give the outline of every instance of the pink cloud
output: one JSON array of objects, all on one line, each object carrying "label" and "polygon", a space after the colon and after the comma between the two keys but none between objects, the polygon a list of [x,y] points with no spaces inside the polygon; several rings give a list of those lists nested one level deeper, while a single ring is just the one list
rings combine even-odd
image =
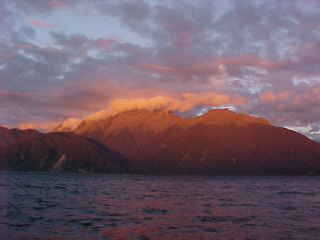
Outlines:
[{"label": "pink cloud", "polygon": [[251,66],[263,68],[268,69],[275,69],[285,65],[289,63],[288,61],[271,61],[252,55],[245,55],[237,57],[223,57],[210,61],[197,63],[186,67],[178,67],[166,66],[154,64],[144,64],[143,67],[153,70],[162,71],[168,71],[178,73],[188,73],[205,74],[216,73],[221,71],[221,66],[226,65],[239,66],[237,67],[246,66]]},{"label": "pink cloud", "polygon": [[280,101],[284,101],[290,99],[295,94],[291,91],[287,90],[286,91],[282,91],[277,93],[271,92],[273,91],[268,91],[262,92],[259,96],[259,100],[264,103],[271,102]]},{"label": "pink cloud", "polygon": [[52,7],[62,7],[66,6],[66,3],[64,1],[56,0],[52,0],[48,2],[48,5]]},{"label": "pink cloud", "polygon": [[13,54],[8,53],[10,54],[0,53],[0,60],[7,60],[17,57],[15,56],[17,55]]},{"label": "pink cloud", "polygon": [[55,25],[47,23],[38,19],[32,18],[27,18],[26,22],[27,21],[30,24],[36,27],[50,28],[54,28],[55,26]]},{"label": "pink cloud", "polygon": [[174,67],[165,66],[154,64],[144,64],[143,66],[149,69],[161,71],[179,71],[179,69]]},{"label": "pink cloud", "polygon": [[183,25],[175,24],[164,24],[164,26],[170,34],[171,37],[173,41],[173,44],[178,47],[185,47],[191,44],[193,36],[197,34],[198,33],[198,29],[197,29],[190,23],[184,23]]},{"label": "pink cloud", "polygon": [[37,47],[32,44],[24,43],[20,44],[16,44],[16,47],[22,49],[29,49]]},{"label": "pink cloud", "polygon": [[106,48],[110,47],[110,45],[114,44],[112,43],[120,42],[120,40],[118,38],[114,37],[115,38],[111,38],[105,39],[106,38],[101,38],[95,41],[96,42],[96,46],[100,48]]}]

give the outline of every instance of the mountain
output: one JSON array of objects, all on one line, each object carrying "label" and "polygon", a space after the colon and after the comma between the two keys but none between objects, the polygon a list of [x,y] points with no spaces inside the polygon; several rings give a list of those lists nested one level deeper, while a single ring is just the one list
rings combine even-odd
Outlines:
[{"label": "mountain", "polygon": [[119,153],[112,151],[103,145],[92,139],[79,136],[72,133],[52,133],[44,134],[34,130],[24,130],[0,128],[0,169],[19,170],[48,171],[70,171],[93,172],[118,173],[126,171],[126,161]]},{"label": "mountain", "polygon": [[0,126],[0,169],[6,169],[7,167],[7,162],[5,161],[9,145],[11,145],[14,141],[14,139],[9,130],[9,129]]},{"label": "mountain", "polygon": [[224,109],[210,111],[202,116],[189,118],[183,118],[169,112],[142,110],[134,110],[121,113],[103,120],[83,121],[73,132],[79,135],[92,138],[108,146],[113,150],[121,153],[128,159],[132,173],[183,173],[206,174],[303,174],[320,170],[320,145],[304,136],[291,130],[271,125],[267,120],[243,114],[240,114]]}]

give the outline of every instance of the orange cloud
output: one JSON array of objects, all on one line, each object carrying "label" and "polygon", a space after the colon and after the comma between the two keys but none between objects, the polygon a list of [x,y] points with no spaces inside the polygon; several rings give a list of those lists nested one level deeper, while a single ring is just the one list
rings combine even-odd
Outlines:
[{"label": "orange cloud", "polygon": [[[91,111],[97,108],[97,104],[101,106],[103,101],[107,102],[107,105],[101,110],[80,118],[70,118],[62,122],[24,122],[19,125],[20,128],[25,129],[38,129],[44,131],[51,131],[55,129],[59,131],[66,130],[73,130],[80,124],[82,120],[93,120],[104,119],[122,112],[137,109],[139,109],[173,111],[185,112],[200,106],[212,106],[231,105],[238,106],[247,102],[247,99],[240,97],[231,96],[217,92],[195,93],[188,92],[179,94],[169,93],[154,90],[152,95],[148,91],[148,89],[138,89],[125,97],[116,97],[114,96],[109,100],[105,98],[100,100],[100,104],[96,101],[91,102],[90,98],[86,99],[89,101],[77,102],[78,105],[91,106]],[[68,112],[69,116],[82,116],[77,112]],[[100,87],[100,90],[105,89]],[[69,98],[64,101],[70,100]]]},{"label": "orange cloud", "polygon": [[259,98],[261,102],[268,102],[275,101],[276,99],[276,97],[274,93],[270,91],[266,92],[263,92],[263,93],[259,95]]},{"label": "orange cloud", "polygon": [[264,103],[268,102],[272,102],[277,101],[287,100],[294,95],[293,94],[291,91],[286,91],[275,93],[271,91],[265,91],[267,92],[262,92],[259,96],[260,101]]},{"label": "orange cloud", "polygon": [[36,129],[38,130],[47,132],[52,131],[56,129],[61,130],[72,130],[78,126],[80,124],[81,120],[82,119],[73,118],[69,118],[62,122],[23,122],[18,125],[19,129],[24,129],[22,130],[31,129]]},{"label": "orange cloud", "polygon": [[26,130],[27,129],[37,129],[43,131],[50,131],[59,124],[56,122],[23,122],[19,124],[18,127],[20,129]]},{"label": "orange cloud", "polygon": [[213,106],[218,106],[228,104],[240,105],[246,102],[245,98],[233,97],[224,94],[214,93],[184,93],[176,96],[156,96],[148,98],[121,98],[113,99],[107,106],[104,110],[94,113],[86,117],[85,120],[94,120],[106,118],[124,111],[128,111],[134,109],[162,110],[169,111],[176,111],[185,112],[195,107],[200,106],[206,105]]},{"label": "orange cloud", "polygon": [[55,123],[55,125],[53,129],[50,130],[61,131],[71,131],[78,127],[82,120],[77,118],[68,118],[68,119],[60,123]]}]

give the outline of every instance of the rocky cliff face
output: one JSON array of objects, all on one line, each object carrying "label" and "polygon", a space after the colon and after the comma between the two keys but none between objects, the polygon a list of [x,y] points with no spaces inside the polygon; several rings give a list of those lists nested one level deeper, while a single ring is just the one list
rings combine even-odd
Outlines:
[{"label": "rocky cliff face", "polygon": [[118,153],[112,151],[103,145],[92,139],[78,136],[72,133],[53,133],[43,134],[33,130],[22,130],[14,129],[10,130],[4,128],[0,130],[0,154],[1,169],[18,170],[49,171],[70,171],[93,172],[117,173],[126,171],[126,160]]},{"label": "rocky cliff face", "polygon": [[112,149],[121,153],[128,158],[133,172],[150,173],[186,173],[209,174],[267,174],[290,173],[306,173],[320,170],[320,145],[302,135],[290,130],[270,125],[266,120],[242,114],[238,114],[228,110],[213,110],[202,116],[193,118],[182,118],[170,113],[158,111],[136,110],[122,113],[104,120],[83,122],[75,131],[76,134],[92,138],[107,145]]}]

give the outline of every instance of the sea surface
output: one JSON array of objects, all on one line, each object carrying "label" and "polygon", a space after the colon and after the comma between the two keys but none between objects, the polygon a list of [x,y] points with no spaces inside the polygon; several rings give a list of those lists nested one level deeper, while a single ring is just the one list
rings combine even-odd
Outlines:
[{"label": "sea surface", "polygon": [[168,239],[177,240],[209,240],[230,239],[248,240],[261,239],[272,240],[276,239],[291,240],[297,239],[320,240],[320,177],[290,176],[270,176],[264,177],[250,176],[221,176],[217,177],[199,176],[154,176],[132,175],[95,175],[40,173],[2,172],[0,177],[0,239],[20,240],[93,240],[97,239],[110,240],[149,240],[164,240]]}]

